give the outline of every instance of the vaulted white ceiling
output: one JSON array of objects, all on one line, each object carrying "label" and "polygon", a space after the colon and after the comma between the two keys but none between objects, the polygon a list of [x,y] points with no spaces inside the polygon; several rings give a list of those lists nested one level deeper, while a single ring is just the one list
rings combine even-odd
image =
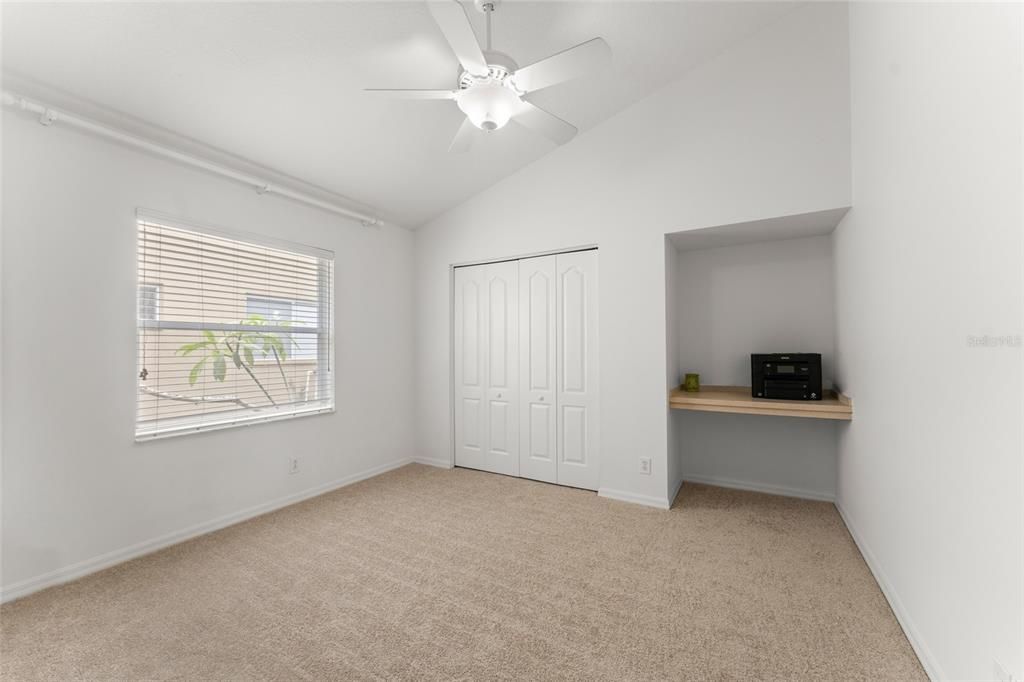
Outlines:
[{"label": "vaulted white ceiling", "polygon": [[[403,101],[379,99],[361,92],[365,87],[454,88],[458,65],[423,2],[255,3],[113,3],[3,3],[3,63],[6,76],[55,88],[353,199],[398,224],[414,228],[554,149],[553,144],[514,125],[482,137],[468,154],[448,154],[447,146],[463,118],[452,101]],[[604,37],[613,50],[613,69],[536,93],[530,100],[586,131],[782,15],[793,3],[745,2],[523,2],[505,0],[494,17],[493,48],[511,54],[522,66],[596,36]],[[467,3],[468,13],[482,37],[484,18]]]}]

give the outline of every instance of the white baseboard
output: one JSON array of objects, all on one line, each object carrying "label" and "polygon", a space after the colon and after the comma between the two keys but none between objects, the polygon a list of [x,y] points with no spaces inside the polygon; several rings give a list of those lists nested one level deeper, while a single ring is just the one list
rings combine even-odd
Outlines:
[{"label": "white baseboard", "polygon": [[0,603],[8,602],[47,588],[69,582],[124,562],[267,513],[407,465],[414,460],[406,458],[386,464],[293,494],[283,497],[145,541],[88,559],[3,587],[0,591]]},{"label": "white baseboard", "polygon": [[684,483],[684,478],[680,477],[675,484],[668,498],[668,502],[671,507]]},{"label": "white baseboard", "polygon": [[786,486],[738,480],[724,477],[710,476],[695,474],[683,474],[683,481],[720,487],[751,491],[818,501],[835,502],[834,494]]},{"label": "white baseboard", "polygon": [[447,459],[420,457],[412,457],[411,462],[447,469],[452,469],[453,467],[452,463]]},{"label": "white baseboard", "polygon": [[600,488],[597,496],[666,510],[670,508],[670,501],[659,497],[638,494],[627,491],[616,490],[607,488]]},{"label": "white baseboard", "polygon": [[948,679],[942,672],[933,654],[925,643],[918,630],[891,583],[873,554],[837,499],[835,505],[850,534],[874,577],[929,678],[934,681]]}]

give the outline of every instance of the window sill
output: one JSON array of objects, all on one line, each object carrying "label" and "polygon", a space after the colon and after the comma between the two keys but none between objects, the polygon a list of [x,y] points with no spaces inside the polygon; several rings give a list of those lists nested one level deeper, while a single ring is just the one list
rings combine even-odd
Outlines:
[{"label": "window sill", "polygon": [[222,420],[199,424],[194,423],[178,426],[165,426],[158,431],[148,431],[136,432],[134,440],[139,443],[201,433],[287,420],[296,418],[335,413],[335,405],[328,406],[318,405],[314,407],[301,408],[279,413],[263,413],[229,416]]}]

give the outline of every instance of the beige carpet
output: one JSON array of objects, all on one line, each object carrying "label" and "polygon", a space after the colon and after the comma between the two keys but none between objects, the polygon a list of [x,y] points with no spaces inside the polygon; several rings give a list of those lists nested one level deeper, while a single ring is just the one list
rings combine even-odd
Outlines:
[{"label": "beige carpet", "polygon": [[686,485],[669,513],[602,499],[591,493],[467,470],[448,471],[413,465],[3,606],[1,611],[3,679],[275,679],[492,679],[715,680],[738,679],[835,680],[924,679],[923,671],[832,504]]}]

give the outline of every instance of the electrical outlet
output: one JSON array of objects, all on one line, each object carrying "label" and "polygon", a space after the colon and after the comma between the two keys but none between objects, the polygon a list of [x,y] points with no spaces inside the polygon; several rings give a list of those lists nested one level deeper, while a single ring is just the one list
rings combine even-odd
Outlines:
[{"label": "electrical outlet", "polygon": [[289,458],[289,465],[288,474],[295,474],[299,472],[299,458]]},{"label": "electrical outlet", "polygon": [[639,472],[642,474],[649,475],[651,474],[652,464],[651,458],[647,457],[640,457],[639,460]]}]

